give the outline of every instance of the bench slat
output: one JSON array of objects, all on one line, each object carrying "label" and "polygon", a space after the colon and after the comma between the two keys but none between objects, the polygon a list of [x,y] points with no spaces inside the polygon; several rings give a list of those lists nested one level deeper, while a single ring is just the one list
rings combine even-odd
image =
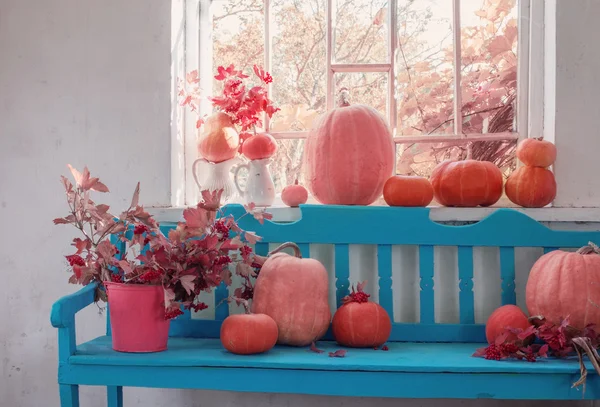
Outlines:
[{"label": "bench slat", "polygon": [[560,249],[556,247],[544,247],[543,250],[544,254],[546,254],[553,251]]},{"label": "bench slat", "polygon": [[391,245],[378,245],[377,250],[378,273],[379,281],[379,303],[388,313],[392,321],[394,321],[393,304],[392,275],[392,249]]},{"label": "bench slat", "polygon": [[474,314],[473,274],[473,248],[469,246],[458,246],[458,253],[459,290],[459,302],[460,324],[471,324],[475,323]]},{"label": "bench slat", "polygon": [[334,253],[335,259],[336,292],[336,303],[339,308],[342,304],[342,299],[349,294],[349,248],[348,244],[336,244]]},{"label": "bench slat", "polygon": [[310,245],[307,243],[301,243],[297,245],[300,248],[301,254],[303,258],[310,258]]},{"label": "bench slat", "polygon": [[515,269],[515,255],[513,247],[499,247],[500,255],[500,274],[502,283],[501,284],[501,297],[502,305],[511,304],[516,304],[515,283],[515,278],[516,274]]},{"label": "bench slat", "polygon": [[433,279],[434,275],[434,247],[430,245],[421,245],[419,248],[419,264],[420,286],[420,324],[431,324],[435,323],[434,293],[433,288],[434,283]]}]

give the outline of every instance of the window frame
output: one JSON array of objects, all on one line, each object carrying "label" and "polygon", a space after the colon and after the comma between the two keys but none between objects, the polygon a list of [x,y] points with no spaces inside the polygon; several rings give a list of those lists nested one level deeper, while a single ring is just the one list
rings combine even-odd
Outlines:
[{"label": "window frame", "polygon": [[[327,0],[327,33],[326,37],[327,79],[326,104],[328,111],[334,106],[333,83],[334,74],[340,72],[362,73],[367,72],[388,72],[387,112],[395,144],[452,142],[465,143],[476,141],[518,140],[543,134],[544,116],[544,0],[519,0],[518,23],[517,99],[516,126],[515,132],[474,134],[463,134],[461,120],[454,121],[454,134],[432,135],[396,136],[397,109],[393,83],[395,69],[393,56],[396,50],[396,18],[397,0],[388,0],[388,62],[375,64],[341,64],[333,62],[333,31],[332,0]],[[198,200],[198,189],[191,174],[192,165],[197,156],[197,142],[196,115],[177,105],[177,77],[184,78],[185,73],[195,69],[199,71],[201,89],[212,88],[213,69],[212,64],[212,15],[210,6],[213,0],[173,0],[173,16],[178,18],[181,24],[174,24],[172,31],[174,35],[173,45],[174,59],[172,70],[173,82],[172,141],[171,206],[178,207],[193,204]],[[454,117],[461,107],[460,22],[460,0],[453,0],[454,90]],[[271,71],[270,0],[263,0],[265,13],[264,31],[265,35],[265,70]],[[270,132],[275,139],[305,139],[308,131]],[[204,97],[200,104],[200,113],[213,111],[210,102]],[[269,128],[269,117],[264,117],[265,128]]]}]

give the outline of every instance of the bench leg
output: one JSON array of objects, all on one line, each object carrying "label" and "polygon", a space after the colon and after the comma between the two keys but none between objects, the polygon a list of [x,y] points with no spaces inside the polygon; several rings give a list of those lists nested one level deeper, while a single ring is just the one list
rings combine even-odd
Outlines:
[{"label": "bench leg", "polygon": [[59,387],[60,399],[61,403],[61,407],[79,407],[79,397],[78,386],[74,385],[60,384]]},{"label": "bench leg", "polygon": [[123,407],[123,399],[122,386],[108,386],[107,389],[107,395],[108,407]]}]

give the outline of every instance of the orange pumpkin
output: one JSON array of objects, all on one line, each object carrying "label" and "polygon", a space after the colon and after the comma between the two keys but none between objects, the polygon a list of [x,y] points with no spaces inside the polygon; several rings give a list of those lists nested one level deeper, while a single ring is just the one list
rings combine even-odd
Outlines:
[{"label": "orange pumpkin", "polygon": [[555,162],[557,154],[556,146],[552,143],[541,138],[537,139],[533,138],[529,138],[521,141],[518,145],[516,151],[516,156],[521,162],[527,166],[544,167],[549,167]]},{"label": "orange pumpkin", "polygon": [[291,207],[296,207],[307,202],[308,196],[308,191],[302,186],[298,184],[298,180],[296,178],[295,184],[286,186],[281,193],[281,197],[284,204]]},{"label": "orange pumpkin", "polygon": [[[505,305],[498,308],[491,314],[486,323],[486,328],[485,330],[487,342],[490,344],[494,343],[496,338],[500,335],[506,332],[506,328],[515,328],[525,330],[529,327],[530,324],[528,318],[522,310],[517,305]],[[519,338],[514,333],[510,333],[507,338],[508,341],[515,341]]]},{"label": "orange pumpkin", "polygon": [[524,166],[512,173],[508,178],[505,187],[505,191],[507,196],[512,202],[524,207],[529,207],[533,208],[544,207],[553,201],[556,195],[557,188],[555,178],[552,172],[544,168]]},{"label": "orange pumpkin", "polygon": [[347,296],[343,299],[344,304],[337,310],[333,318],[332,325],[332,332],[337,342],[342,346],[362,348],[381,346],[388,340],[391,332],[391,320],[385,309],[378,304],[368,301],[369,295],[363,292],[364,283],[357,286],[357,292],[353,289],[351,294]]},{"label": "orange pumpkin", "polygon": [[433,189],[431,184],[426,178],[414,176],[401,176],[397,175],[388,179],[384,185],[383,194],[384,199],[389,206],[403,206],[407,207],[426,206],[433,200]]},{"label": "orange pumpkin", "polygon": [[278,334],[277,325],[271,317],[263,314],[242,314],[238,315],[232,315],[226,318],[221,325],[220,336],[221,344],[230,352],[235,354],[246,355],[266,352],[274,347],[276,343]]},{"label": "orange pumpkin", "polygon": [[242,147],[242,154],[251,160],[256,160],[270,158],[277,152],[277,145],[275,139],[270,134],[264,133],[258,133],[244,140]]},{"label": "orange pumpkin", "polygon": [[357,205],[368,205],[376,201],[382,194],[384,183],[393,173],[395,162],[395,147],[390,129],[384,117],[377,110],[365,105],[350,105],[347,101],[347,92],[343,91],[340,106],[323,115],[309,132],[304,149],[304,168],[307,187],[316,200],[324,204]]},{"label": "orange pumpkin", "polygon": [[489,206],[497,202],[501,197],[503,187],[501,170],[491,162],[471,160],[461,161],[444,161],[435,167],[430,178],[435,198],[441,205],[448,206],[464,207]]},{"label": "orange pumpkin", "polygon": [[226,161],[235,157],[239,143],[239,137],[230,116],[223,112],[217,112],[206,119],[203,130],[198,143],[198,150],[200,155],[208,161],[216,163]]},{"label": "orange pumpkin", "polygon": [[531,269],[526,286],[526,303],[529,314],[533,316],[543,316],[549,321],[556,324],[560,323],[562,319],[568,316],[570,325],[581,330],[590,323],[600,326],[600,258],[598,247],[591,243],[575,252],[568,252],[557,250],[548,253],[539,258]]},{"label": "orange pumpkin", "polygon": [[[331,319],[331,314],[328,301],[328,275],[326,269],[319,261],[312,259],[302,259],[298,246],[292,243],[286,243],[273,250],[263,265],[255,283],[252,307],[252,312],[268,315],[275,320],[278,328],[278,344],[297,346],[306,346],[323,337],[329,326]],[[278,252],[289,247],[293,248],[294,256]]]}]

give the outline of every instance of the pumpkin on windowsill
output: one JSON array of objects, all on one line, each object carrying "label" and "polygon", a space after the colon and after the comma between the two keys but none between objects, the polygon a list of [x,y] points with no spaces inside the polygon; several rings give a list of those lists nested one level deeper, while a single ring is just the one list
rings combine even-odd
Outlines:
[{"label": "pumpkin on windowsill", "polygon": [[309,191],[316,200],[324,204],[351,205],[369,205],[376,201],[382,194],[384,183],[392,175],[395,163],[395,146],[390,129],[385,119],[377,110],[365,105],[350,105],[347,88],[342,88],[338,107],[324,114],[316,123],[309,133],[305,143],[303,167],[305,171],[305,181]]},{"label": "pumpkin on windowsill", "polygon": [[556,146],[551,142],[543,140],[543,138],[530,138],[520,141],[516,150],[516,156],[524,165],[528,166],[545,168],[551,166],[555,162],[557,154]]},{"label": "pumpkin on windowsill", "polygon": [[239,136],[236,130],[231,117],[227,114],[223,112],[217,112],[206,119],[202,133],[198,142],[198,150],[200,155],[209,162],[218,163],[229,160],[235,157],[239,144]]},{"label": "pumpkin on windowsill", "polygon": [[453,207],[474,207],[481,206],[486,207],[494,204],[502,197],[503,187],[502,173],[499,168],[491,162],[467,159],[462,161],[445,161],[437,165],[434,169],[430,179],[436,201],[442,205]]},{"label": "pumpkin on windowsill", "polygon": [[296,179],[294,184],[286,186],[283,190],[281,194],[281,198],[284,204],[290,207],[297,207],[302,204],[306,203],[308,199],[308,192],[304,186],[298,184],[298,180]]},{"label": "pumpkin on windowsill", "polygon": [[423,207],[429,205],[433,198],[433,189],[431,183],[426,178],[414,176],[405,176],[395,175],[387,180],[384,185],[383,194],[385,202],[390,206],[415,207]]}]

